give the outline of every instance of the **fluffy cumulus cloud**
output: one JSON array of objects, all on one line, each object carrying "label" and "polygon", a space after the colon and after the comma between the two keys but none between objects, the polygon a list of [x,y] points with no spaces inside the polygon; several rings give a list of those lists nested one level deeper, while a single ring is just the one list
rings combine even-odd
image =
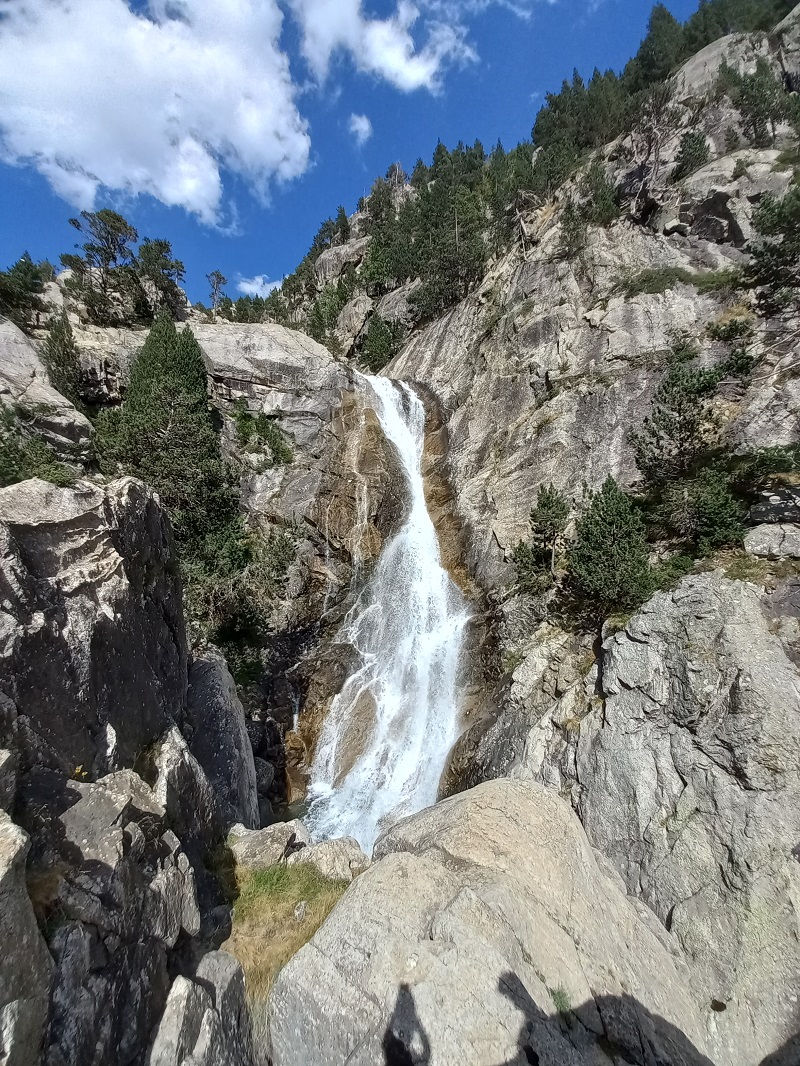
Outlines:
[{"label": "fluffy cumulus cloud", "polygon": [[437,18],[427,23],[425,44],[419,49],[410,31],[420,17],[420,10],[407,0],[399,0],[394,14],[385,19],[371,19],[364,16],[361,0],[289,0],[291,9],[302,31],[301,51],[315,76],[320,81],[326,79],[332,55],[340,50],[349,52],[358,68],[364,72],[380,75],[402,91],[410,91],[421,88],[438,89],[442,70],[449,64],[468,62],[478,57],[467,41],[465,28],[456,20],[448,24]]},{"label": "fluffy cumulus cloud", "polygon": [[[182,206],[206,223],[219,224],[224,207],[223,175],[226,171],[241,176],[258,197],[266,198],[272,182],[295,178],[309,166],[309,129],[297,106],[298,93],[289,58],[279,45],[283,18],[277,0],[0,0],[0,158],[11,163],[36,166],[60,196],[79,208],[92,208],[102,188],[150,194],[165,204]],[[398,0],[394,13],[383,19],[367,17],[359,0],[285,0],[299,28],[301,53],[318,84],[325,81],[334,55],[349,54],[358,70],[384,79],[402,91],[437,90],[446,67],[476,59],[463,23],[474,7],[510,0],[420,0],[421,11],[408,0]],[[350,129],[364,143],[370,128],[364,116],[352,116]]]},{"label": "fluffy cumulus cloud", "polygon": [[250,278],[239,278],[237,282],[237,290],[242,294],[246,296],[257,297],[267,297],[272,291],[280,286],[281,282],[269,280],[266,275],[261,274]]},{"label": "fluffy cumulus cloud", "polygon": [[151,194],[167,205],[182,205],[205,222],[217,222],[222,200],[221,166],[243,176],[258,195],[265,196],[270,178],[289,179],[301,174],[308,164],[310,142],[306,125],[297,108],[288,60],[277,45],[283,17],[273,0],[150,0],[145,14],[135,14],[124,0],[6,0],[0,27],[0,82],[2,149],[7,160],[33,163],[48,179],[56,192],[78,207],[91,208],[100,187]]},{"label": "fluffy cumulus cloud", "polygon": [[371,122],[367,115],[354,113],[350,115],[348,123],[348,130],[353,136],[356,143],[359,147],[363,146],[369,139],[372,135],[373,130]]}]

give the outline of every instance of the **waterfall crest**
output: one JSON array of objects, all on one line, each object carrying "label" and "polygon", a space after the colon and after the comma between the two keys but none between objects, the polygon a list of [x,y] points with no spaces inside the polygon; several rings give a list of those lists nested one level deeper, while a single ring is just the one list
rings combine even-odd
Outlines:
[{"label": "waterfall crest", "polygon": [[435,802],[439,782],[450,750],[458,735],[457,679],[459,655],[468,618],[467,603],[441,563],[437,536],[425,502],[421,467],[425,416],[421,401],[409,386],[382,378],[359,375],[374,397],[375,411],[387,439],[395,446],[407,484],[411,504],[401,529],[383,547],[374,570],[345,619],[337,640],[352,645],[358,655],[355,668],[334,700],[322,730],[311,770],[309,827],[316,840],[350,834],[369,853],[380,830],[401,818]]}]

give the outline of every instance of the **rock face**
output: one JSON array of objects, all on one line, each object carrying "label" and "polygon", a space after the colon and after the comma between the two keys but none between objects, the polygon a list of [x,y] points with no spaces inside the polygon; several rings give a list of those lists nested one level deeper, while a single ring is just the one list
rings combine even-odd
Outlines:
[{"label": "rock face", "polygon": [[76,409],[74,405],[49,384],[45,368],[34,345],[16,325],[5,319],[0,319],[0,405],[12,404],[24,410],[32,425],[59,453],[76,458],[88,458],[91,440],[91,426],[87,418]]},{"label": "rock face", "polygon": [[40,1051],[48,1007],[48,996],[53,965],[52,960],[39,933],[26,887],[25,862],[29,844],[27,836],[4,812],[0,811],[0,933],[3,949],[0,959],[0,1061],[6,1066],[36,1066],[40,1061]]},{"label": "rock face", "polygon": [[73,774],[77,767],[94,776],[134,763],[139,756],[184,711],[186,686],[186,651],[179,578],[175,567],[170,526],[153,492],[128,477],[102,488],[86,483],[75,489],[63,489],[35,479],[0,490],[0,531],[3,602],[0,612],[0,687],[4,696],[0,743],[13,739],[26,764],[41,762]]},{"label": "rock face", "polygon": [[248,828],[257,828],[259,824],[258,795],[252,749],[246,728],[244,711],[224,657],[212,648],[191,663],[188,676],[188,704],[185,731],[191,730],[190,751],[197,760],[215,791],[229,809],[226,819],[229,823],[240,822]]},{"label": "rock face", "polygon": [[[0,490],[1,673],[0,678],[0,800],[15,820],[0,812],[0,931],[5,945],[0,964],[0,1061],[21,1066],[90,1066],[142,1064],[174,980],[196,981],[205,999],[199,1034],[189,1050],[204,1066],[251,1065],[241,971],[235,960],[208,956],[229,934],[230,912],[205,859],[223,841],[233,813],[254,818],[255,772],[240,705],[223,660],[215,652],[193,663],[190,709],[187,716],[187,656],[180,586],[169,523],[155,495],[132,478],[100,488],[87,482],[66,490],[35,479]],[[190,733],[198,756],[193,755],[180,727]]]},{"label": "rock face", "polygon": [[698,1002],[714,1005],[720,1061],[754,1063],[766,1052],[778,1049],[797,1027],[794,991],[800,980],[800,916],[797,903],[800,872],[794,850],[800,834],[800,682],[796,662],[796,625],[782,625],[772,616],[794,610],[789,590],[762,604],[757,588],[712,574],[684,579],[673,593],[659,593],[603,645],[597,675],[572,686],[531,731],[518,773],[569,791],[591,843],[609,858],[630,892],[643,900],[681,945],[692,970],[692,987]]},{"label": "rock face", "polygon": [[268,1006],[274,1066],[423,1061],[433,1066],[495,1066],[499,1063],[593,1064],[670,1062],[682,1066],[708,1066],[704,1016],[687,991],[688,974],[674,939],[623,893],[620,884],[601,870],[577,820],[564,802],[539,787],[504,780],[486,784],[401,822],[377,843],[375,864],[354,882],[321,929],[278,975]]},{"label": "rock face", "polygon": [[246,1066],[253,1062],[252,1036],[241,967],[232,956],[221,950],[204,955],[192,979],[179,976],[173,984],[146,1061],[146,1066]]}]

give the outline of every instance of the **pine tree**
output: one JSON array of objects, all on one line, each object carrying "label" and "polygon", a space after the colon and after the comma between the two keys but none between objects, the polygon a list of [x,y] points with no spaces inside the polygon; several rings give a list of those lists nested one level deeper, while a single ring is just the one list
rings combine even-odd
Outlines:
[{"label": "pine tree", "polygon": [[211,287],[210,296],[212,311],[216,312],[223,297],[224,286],[228,283],[228,280],[220,270],[214,270],[205,277]]},{"label": "pine tree", "polygon": [[688,131],[682,136],[674,167],[671,176],[671,182],[677,182],[688,176],[706,164],[710,157],[710,151],[706,137],[701,131]]},{"label": "pine tree", "polygon": [[615,609],[636,607],[644,601],[652,591],[653,579],[643,525],[627,496],[620,490],[613,478],[608,477],[599,492],[592,495],[588,509],[577,523],[576,542],[569,555],[569,570],[571,582],[576,593],[589,607],[595,617],[603,617]]},{"label": "pine tree", "polygon": [[43,289],[43,280],[40,266],[34,263],[29,254],[25,252],[16,263],[5,272],[0,272],[0,315],[7,317],[23,331],[28,332],[35,326],[39,315],[45,309],[41,296]]},{"label": "pine tree", "polygon": [[147,294],[148,301],[152,304],[153,313],[166,309],[171,315],[176,316],[184,302],[184,298],[180,288],[185,276],[185,268],[183,262],[173,258],[171,244],[168,240],[144,238],[140,246],[135,261],[135,266],[139,279],[148,284],[150,290]]},{"label": "pine tree", "polygon": [[747,273],[747,280],[756,287],[759,311],[765,315],[785,314],[797,309],[800,304],[800,185],[795,181],[782,199],[766,196],[755,212],[754,227],[758,236],[754,244],[752,258]]},{"label": "pine tree", "polygon": [[533,543],[548,556],[548,564],[552,574],[555,569],[556,552],[564,533],[569,515],[569,506],[565,497],[551,484],[538,490],[536,505],[531,509],[530,520]]},{"label": "pine tree", "polygon": [[337,214],[335,222],[337,235],[342,243],[346,243],[350,238],[350,223],[344,206],[340,205],[337,210]]},{"label": "pine tree", "polygon": [[687,367],[684,362],[673,361],[656,389],[651,412],[643,421],[641,429],[631,432],[628,438],[633,447],[636,463],[647,484],[651,486],[685,476],[712,445],[715,435],[715,428],[708,401],[716,390],[724,372],[723,366],[707,369]]},{"label": "pine tree", "polygon": [[50,324],[48,335],[42,347],[42,358],[46,368],[51,385],[74,404],[79,404],[80,360],[71,325],[66,311],[62,311],[60,315],[54,317]]},{"label": "pine tree", "polygon": [[135,257],[131,244],[138,240],[137,230],[120,215],[108,208],[95,212],[82,211],[79,218],[69,219],[70,224],[86,239],[79,247],[84,255],[66,254],[61,256],[62,265],[73,272],[65,287],[68,292],[83,303],[91,320],[100,326],[127,321],[125,302],[130,299],[131,265]]},{"label": "pine tree", "polygon": [[178,334],[171,317],[163,311],[157,318],[142,349],[133,364],[126,399],[120,411],[102,415],[97,422],[98,450],[107,469],[115,467],[141,478],[159,493],[171,516],[179,543],[193,543],[237,512],[222,460],[219,441],[208,404],[205,368],[199,346],[189,328]]}]

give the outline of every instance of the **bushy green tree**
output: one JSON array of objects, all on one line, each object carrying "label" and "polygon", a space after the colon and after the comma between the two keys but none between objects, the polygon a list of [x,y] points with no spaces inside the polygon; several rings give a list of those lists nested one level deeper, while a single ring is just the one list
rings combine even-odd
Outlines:
[{"label": "bushy green tree", "polygon": [[396,326],[386,321],[376,313],[370,317],[365,338],[359,354],[361,364],[372,373],[377,373],[387,364],[397,351],[400,332]]},{"label": "bushy green tree", "polygon": [[581,209],[586,223],[607,227],[619,217],[620,210],[616,198],[615,186],[608,176],[605,166],[599,159],[594,159],[582,179],[580,189],[584,202]]},{"label": "bushy green tree", "polygon": [[626,81],[631,91],[645,89],[654,83],[665,81],[684,56],[684,31],[681,25],[663,4],[659,3],[652,8],[648,24],[647,33],[634,59],[628,65],[625,72]]},{"label": "bushy green tree", "polygon": [[339,205],[335,221],[336,232],[337,236],[342,243],[346,243],[350,238],[350,223],[344,205]]},{"label": "bushy green tree", "polygon": [[701,131],[688,131],[682,136],[675,164],[671,176],[672,182],[677,182],[688,176],[706,164],[710,157],[710,151],[706,137]]},{"label": "bushy green tree", "polygon": [[551,585],[555,570],[556,554],[561,545],[569,516],[569,505],[567,499],[552,483],[548,486],[542,486],[537,493],[537,501],[530,514],[531,537],[529,541],[522,541],[515,548],[511,558],[515,565],[519,586],[527,591],[541,592]]},{"label": "bushy green tree", "polygon": [[66,311],[62,310],[61,314],[54,317],[50,324],[47,337],[42,346],[41,354],[51,384],[64,396],[75,404],[79,403],[79,388],[81,372],[79,355],[72,328]]},{"label": "bushy green tree", "polygon": [[59,459],[53,448],[33,431],[31,425],[25,425],[25,412],[19,410],[15,411],[9,406],[0,404],[0,488],[31,478],[40,478],[62,487],[71,486],[75,480],[74,472]]},{"label": "bushy green tree", "polygon": [[775,142],[777,123],[787,115],[787,101],[781,84],[775,76],[768,62],[764,57],[759,57],[754,74],[742,74],[725,63],[721,66],[719,78],[721,87],[728,93],[742,117],[742,127],[746,138],[757,147],[767,147]]},{"label": "bushy green tree", "polygon": [[643,420],[641,428],[630,432],[628,439],[632,445],[637,465],[648,486],[686,476],[715,440],[715,429],[709,403],[723,377],[725,367],[699,368],[687,365],[697,353],[697,348],[679,336],[674,345],[668,367],[656,389],[650,414]]},{"label": "bushy green tree", "polygon": [[174,258],[171,244],[168,240],[144,238],[140,245],[135,260],[135,268],[140,280],[147,284],[147,298],[154,314],[165,309],[175,318],[185,301],[180,288],[185,276],[185,268],[183,262]]},{"label": "bushy green tree", "polygon": [[8,318],[23,331],[30,332],[37,323],[39,314],[44,310],[44,303],[42,299],[43,281],[41,266],[34,263],[26,251],[7,271],[0,272],[0,315]]},{"label": "bushy green tree", "polygon": [[800,186],[795,180],[782,199],[766,195],[754,214],[754,228],[758,237],[753,243],[753,255],[745,277],[756,288],[759,311],[765,315],[778,315],[792,312],[800,308]]},{"label": "bushy green tree", "polygon": [[83,254],[65,254],[61,256],[62,265],[73,273],[64,286],[68,293],[84,304],[90,319],[101,326],[127,321],[127,306],[131,301],[131,284],[137,280],[132,265],[135,253],[131,245],[138,240],[137,230],[119,214],[109,209],[103,209],[97,212],[82,211],[79,218],[69,219],[70,224],[86,239],[78,247]]},{"label": "bushy green tree", "polygon": [[95,443],[101,465],[109,473],[124,472],[138,476],[158,492],[172,519],[185,580],[188,613],[194,636],[229,641],[246,632],[253,641],[255,629],[263,634],[267,625],[262,592],[256,582],[256,571],[263,568],[265,545],[245,529],[239,510],[237,480],[224,463],[214,418],[208,402],[206,375],[200,348],[188,327],[179,334],[169,314],[160,314],[131,369],[129,388],[123,406],[102,413],[97,421]]},{"label": "bushy green tree", "polygon": [[574,591],[596,617],[604,617],[613,610],[638,607],[653,590],[653,579],[643,525],[631,502],[612,478],[608,477],[599,491],[591,495],[588,509],[577,522],[576,541],[569,555],[569,575]]},{"label": "bushy green tree", "polygon": [[664,487],[659,513],[662,523],[676,534],[694,542],[702,555],[716,548],[741,544],[743,508],[732,495],[727,478],[718,470],[706,467],[696,478],[671,482]]},{"label": "bushy green tree", "polygon": [[587,239],[587,227],[585,219],[578,204],[574,201],[572,197],[568,197],[562,210],[560,224],[559,253],[566,258],[571,259],[580,254],[585,247]]}]

